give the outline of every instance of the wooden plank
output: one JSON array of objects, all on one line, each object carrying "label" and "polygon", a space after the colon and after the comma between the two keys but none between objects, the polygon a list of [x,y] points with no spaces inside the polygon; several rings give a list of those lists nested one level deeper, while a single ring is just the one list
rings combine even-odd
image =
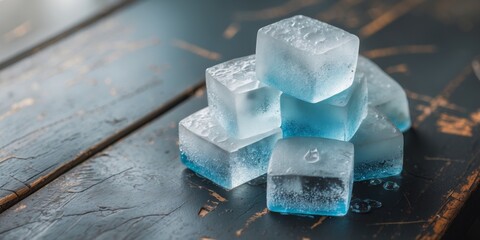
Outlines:
[{"label": "wooden plank", "polygon": [[107,14],[112,12],[120,7],[125,5],[130,0],[112,0],[96,1],[92,0],[80,1],[44,0],[28,1],[30,0],[2,0],[0,6],[0,69],[15,62],[22,58],[31,54],[46,46],[50,43],[63,37]]},{"label": "wooden plank", "polygon": [[[197,29],[206,24],[219,34],[223,30],[223,26],[215,22],[215,18],[203,18],[182,29],[168,28],[169,22],[180,22],[184,16],[164,14],[172,9],[172,2],[145,1],[134,5],[77,33],[54,45],[0,72],[0,159],[0,211],[42,186],[72,166],[88,157],[163,111],[189,94],[203,84],[204,69],[217,61],[220,55],[197,46],[196,42],[205,40],[197,34],[191,33],[190,28]],[[202,8],[192,4],[184,13],[188,14]],[[217,57],[205,56],[205,52]]]},{"label": "wooden plank", "polygon": [[[368,0],[354,5],[349,1],[337,3],[298,1],[285,1],[276,6],[253,6],[247,1],[230,6],[221,2],[202,2],[202,6],[192,6],[192,2],[178,1],[169,10],[183,13],[192,7],[199,11],[208,9],[218,25],[196,26],[192,34],[210,33],[210,37],[197,40],[199,46],[216,46],[212,49],[226,59],[247,54],[253,49],[256,29],[276,19],[295,13],[302,13],[319,17],[356,32],[366,32],[362,39],[362,51],[395,77],[408,91],[414,128],[405,134],[405,161],[402,176],[388,178],[400,185],[399,191],[386,191],[380,186],[371,186],[365,182],[355,183],[353,197],[374,199],[383,202],[383,207],[366,214],[350,214],[340,218],[286,216],[265,211],[265,185],[245,185],[230,191],[221,189],[184,168],[178,160],[177,132],[176,123],[182,118],[206,105],[205,98],[194,99],[174,109],[154,122],[86,161],[0,215],[0,237],[8,239],[20,236],[31,237],[35,236],[80,239],[97,237],[124,238],[183,238],[194,239],[203,238],[226,239],[238,237],[247,239],[260,237],[285,239],[346,238],[438,239],[442,236],[480,181],[480,95],[480,83],[472,71],[471,62],[480,51],[480,24],[466,30],[453,23],[446,24],[429,9],[445,8],[444,4],[433,2],[402,1],[374,7]],[[211,52],[200,51],[185,40],[174,42],[176,46],[208,56],[217,56]],[[356,25],[344,19],[338,11],[360,16]],[[180,31],[201,19],[194,21],[180,21],[176,30]],[[456,4],[446,4],[447,8],[457,11]],[[159,11],[151,6],[143,14]],[[182,16],[195,16],[193,11]],[[463,11],[462,16],[473,17]],[[223,26],[222,32],[215,26]]]}]

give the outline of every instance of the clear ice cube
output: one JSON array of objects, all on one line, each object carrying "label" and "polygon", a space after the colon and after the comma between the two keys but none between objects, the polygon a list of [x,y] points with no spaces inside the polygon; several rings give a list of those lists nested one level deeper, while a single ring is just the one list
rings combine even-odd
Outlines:
[{"label": "clear ice cube", "polygon": [[355,149],[354,176],[355,181],[387,177],[397,175],[402,171],[403,159],[403,145],[404,147],[403,135],[383,114],[370,106],[367,116],[350,142],[354,144]]},{"label": "clear ice cube", "polygon": [[246,138],[278,128],[281,122],[280,117],[280,91],[269,87],[257,81],[255,73],[255,54],[250,56],[234,59],[217,65],[206,70],[206,76],[208,103],[212,113],[221,125],[232,136],[236,138]]},{"label": "clear ice cube", "polygon": [[362,120],[366,117],[368,105],[367,98],[367,84],[362,74],[356,74],[355,79],[351,86],[342,92],[318,103],[312,103],[306,102],[286,94],[281,94],[281,108],[282,128],[284,137],[304,136],[307,137],[320,137],[348,141],[354,135]]},{"label": "clear ice cube", "polygon": [[358,37],[343,30],[311,18],[299,15],[272,24],[259,29],[257,36],[256,54],[257,62],[256,73],[259,80],[290,95],[308,102],[315,103],[328,98],[346,89],[351,85],[353,80],[358,56],[359,42]]},{"label": "clear ice cube", "polygon": [[368,59],[362,56],[359,56],[357,66],[357,72],[360,72],[364,73],[367,81],[368,91],[368,97],[369,105],[373,106],[386,115],[395,126],[402,131],[405,131],[409,129],[411,125],[411,121],[409,112],[408,101],[406,94],[403,88],[377,65]]},{"label": "clear ice cube", "polygon": [[352,191],[354,158],[354,148],[352,143],[342,141],[319,138],[289,138],[279,140],[275,146],[269,163],[267,175],[267,206],[269,210],[283,213],[340,216],[347,214]]},{"label": "clear ice cube", "polygon": [[245,139],[237,139],[231,138],[212,116],[209,108],[205,108],[180,121],[179,126],[179,144],[181,159],[182,163],[192,170],[209,179],[213,182],[227,189],[231,189],[260,176],[266,173],[269,159],[275,143],[281,136],[281,132],[280,128],[274,129],[268,132]]}]

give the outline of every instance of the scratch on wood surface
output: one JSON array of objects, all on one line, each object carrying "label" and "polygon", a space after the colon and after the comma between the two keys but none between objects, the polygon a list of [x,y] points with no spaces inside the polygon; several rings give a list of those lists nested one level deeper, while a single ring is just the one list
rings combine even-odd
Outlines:
[{"label": "scratch on wood surface", "polygon": [[435,161],[436,160],[440,161],[453,162],[463,162],[462,160],[458,159],[452,159],[444,157],[433,157],[425,156],[424,158],[427,160],[431,160]]},{"label": "scratch on wood surface", "polygon": [[202,217],[202,218],[209,214],[211,212],[216,209],[219,203],[219,202],[207,200],[207,203],[203,205],[200,209],[198,213],[198,216]]},{"label": "scratch on wood surface", "polygon": [[177,47],[190,52],[207,59],[212,60],[220,60],[222,55],[218,53],[201,47],[194,44],[190,43],[180,40],[173,40],[173,45]]},{"label": "scratch on wood surface", "polygon": [[6,112],[0,115],[0,121],[1,121],[10,116],[23,109],[24,108],[31,106],[35,103],[35,100],[32,98],[26,98],[24,99],[11,105],[10,109]]},{"label": "scratch on wood surface", "polygon": [[240,28],[240,24],[236,22],[234,22],[227,26],[223,33],[223,37],[226,39],[231,39],[239,32]]},{"label": "scratch on wood surface", "polygon": [[399,64],[387,67],[385,70],[386,72],[390,74],[397,73],[409,73],[409,69],[407,65],[403,63],[401,64]]},{"label": "scratch on wood surface", "polygon": [[327,217],[323,216],[319,218],[318,221],[317,221],[309,228],[312,229],[313,229],[322,224]]},{"label": "scratch on wood surface", "polygon": [[18,212],[28,207],[26,206],[28,205],[23,204],[19,204],[19,206],[17,206],[14,210],[14,212]]},{"label": "scratch on wood surface", "polygon": [[245,230],[254,222],[260,218],[264,216],[269,212],[267,208],[265,208],[260,212],[258,212],[256,213],[248,219],[242,228],[236,231],[236,233],[235,233],[237,237],[240,237]]},{"label": "scratch on wood surface", "polygon": [[407,196],[405,192],[402,192],[405,199],[407,203],[409,208],[408,211],[411,211],[412,210],[412,206],[410,201]]},{"label": "scratch on wood surface", "polygon": [[396,46],[376,49],[368,50],[364,51],[362,54],[367,57],[372,59],[392,56],[404,54],[412,54],[431,53],[435,53],[436,51],[436,46],[431,44],[426,44],[428,45],[414,45]]},{"label": "scratch on wood surface", "polygon": [[472,69],[474,70],[475,74],[480,81],[480,57],[478,57],[472,61]]},{"label": "scratch on wood surface", "polygon": [[[409,98],[413,100],[421,101],[430,104],[434,99],[434,98],[429,96],[416,93],[409,90],[405,89],[408,98]],[[442,101],[438,102],[439,106],[440,107],[460,112],[465,112],[464,108],[451,103],[447,100],[446,101]],[[427,106],[424,105],[417,105],[417,109],[421,111]]]},{"label": "scratch on wood surface", "polygon": [[320,1],[316,0],[289,0],[283,4],[276,6],[260,10],[239,12],[234,14],[234,19],[237,21],[249,21],[266,20],[275,18],[279,18],[290,14],[303,8],[317,4]]},{"label": "scratch on wood surface", "polygon": [[8,32],[4,34],[4,40],[8,42],[13,41],[26,35],[31,31],[31,23],[30,21],[26,21],[14,28]]},{"label": "scratch on wood surface", "polygon": [[364,38],[368,37],[374,34],[387,26],[396,20],[400,17],[409,12],[425,0],[405,0],[399,2],[391,8],[378,17],[374,19],[369,23],[360,29],[359,35]]},{"label": "scratch on wood surface", "polygon": [[467,137],[472,137],[472,131],[473,127],[475,124],[468,119],[466,118],[459,117],[453,116],[443,113],[442,113],[436,123],[438,128],[439,132],[447,134],[460,136]]},{"label": "scratch on wood surface", "polygon": [[472,68],[468,65],[451,81],[447,85],[442,91],[439,95],[429,101],[429,105],[425,106],[421,109],[422,113],[416,117],[412,125],[416,128],[429,117],[432,113],[436,111],[439,106],[445,105],[448,103],[448,99],[451,95],[466,78],[472,71]]},{"label": "scratch on wood surface", "polygon": [[210,195],[216,199],[220,202],[224,202],[228,201],[227,199],[214,191],[203,186],[201,186],[197,184],[190,182],[190,185],[199,189],[203,189],[208,191]]},{"label": "scratch on wood surface", "polygon": [[390,222],[386,222],[376,223],[368,224],[368,226],[373,226],[390,225],[402,225],[411,224],[424,223],[428,221],[426,220],[417,220],[413,221],[404,221]]},{"label": "scratch on wood surface", "polygon": [[437,213],[432,216],[427,223],[423,226],[424,232],[416,236],[416,240],[424,240],[439,239],[445,232],[447,228],[451,222],[456,216],[466,200],[470,195],[472,190],[476,188],[480,181],[480,171],[477,169],[467,176],[465,182],[455,188],[448,197],[446,201]]},{"label": "scratch on wood surface", "polygon": [[214,238],[203,236],[205,237],[201,237],[200,240],[216,240]]}]

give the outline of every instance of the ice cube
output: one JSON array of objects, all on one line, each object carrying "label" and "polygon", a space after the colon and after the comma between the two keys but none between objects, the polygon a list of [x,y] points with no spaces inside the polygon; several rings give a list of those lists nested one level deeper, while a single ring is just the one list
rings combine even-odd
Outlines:
[{"label": "ice cube", "polygon": [[259,29],[257,36],[256,54],[257,62],[256,73],[259,80],[290,95],[308,102],[315,103],[328,98],[346,89],[351,85],[353,80],[358,56],[359,42],[358,37],[343,30],[311,18],[299,15],[272,24]]},{"label": "ice cube", "polygon": [[281,94],[281,108],[282,128],[284,137],[298,136],[313,137],[321,137],[346,141],[350,140],[367,114],[367,87],[366,82],[362,74],[356,74],[354,82],[349,88],[338,94],[320,102],[316,103],[312,103],[306,102],[285,94]]},{"label": "ice cube", "polygon": [[234,59],[217,65],[206,70],[207,93],[209,106],[213,114],[223,128],[225,128],[230,135],[236,138],[246,138],[278,128],[281,124],[280,115],[280,91],[269,87],[257,81],[255,73],[255,54],[250,56]]},{"label": "ice cube", "polygon": [[205,177],[217,184],[227,189],[231,189],[242,184],[258,177],[266,173],[268,163],[274,144],[281,136],[281,132],[280,128],[274,129],[268,132],[245,139],[237,139],[231,138],[212,116],[209,108],[205,108],[197,112],[180,121],[179,126],[179,144],[182,163],[192,170]]},{"label": "ice cube", "polygon": [[354,144],[355,149],[354,166],[354,177],[355,181],[380,178],[397,175],[402,171],[403,159],[403,135],[383,114],[370,106],[367,116],[350,142]]},{"label": "ice cube", "polygon": [[347,214],[352,191],[354,158],[354,148],[352,143],[342,141],[319,138],[289,138],[279,140],[275,146],[269,163],[267,175],[267,208],[272,211],[285,213],[341,216]]},{"label": "ice cube", "polygon": [[386,115],[395,126],[402,131],[406,131],[410,128],[411,124],[407,97],[405,92],[401,86],[374,63],[368,59],[359,55],[357,67],[357,72],[361,72],[364,73],[367,81],[368,91],[368,97],[369,105],[373,106]]}]

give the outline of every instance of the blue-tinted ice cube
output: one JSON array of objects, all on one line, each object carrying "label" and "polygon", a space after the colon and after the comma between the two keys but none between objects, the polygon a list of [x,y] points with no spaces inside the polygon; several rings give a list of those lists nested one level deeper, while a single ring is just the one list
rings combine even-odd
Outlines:
[{"label": "blue-tinted ice cube", "polygon": [[282,128],[284,137],[296,136],[319,137],[348,141],[354,135],[360,124],[367,114],[367,87],[366,82],[362,74],[356,74],[353,84],[346,90],[332,97],[317,103],[312,103],[306,102],[285,94],[281,94],[281,108]]},{"label": "blue-tinted ice cube", "polygon": [[354,145],[355,149],[354,166],[354,177],[355,181],[387,177],[397,175],[402,171],[403,159],[403,145],[404,147],[403,135],[383,114],[370,106],[367,116],[360,126],[354,137],[350,140]]},{"label": "blue-tinted ice cube", "polygon": [[386,115],[395,126],[402,131],[406,131],[411,125],[411,121],[410,117],[407,97],[405,92],[401,86],[374,63],[368,59],[359,55],[357,67],[357,72],[364,73],[367,81],[368,91],[368,97],[369,105],[373,106]]},{"label": "blue-tinted ice cube", "polygon": [[255,54],[250,56],[234,59],[217,65],[206,70],[206,77],[208,101],[211,112],[218,121],[227,131],[232,136],[236,138],[246,138],[270,131],[279,127],[281,122],[280,117],[280,91],[269,87],[257,81],[255,73]]},{"label": "blue-tinted ice cube", "polygon": [[354,150],[353,144],[347,142],[335,140],[319,138],[289,138],[278,141],[273,151],[270,161],[267,174],[267,206],[269,210],[277,212],[299,214],[306,214],[340,216],[344,215],[348,212],[352,189],[353,178]]},{"label": "blue-tinted ice cube", "polygon": [[358,56],[359,42],[358,37],[343,30],[311,18],[299,15],[285,19],[262,28],[258,32],[256,50],[257,65],[256,70],[258,80],[276,88],[290,95],[308,102],[315,103],[330,97],[346,89],[352,84]]},{"label": "blue-tinted ice cube", "polygon": [[212,116],[208,107],[197,112],[180,121],[179,126],[179,144],[182,163],[192,170],[209,179],[215,183],[227,189],[231,189],[260,176],[266,173],[269,159],[275,143],[281,136],[281,132],[280,128],[274,129],[268,132],[245,139],[236,139],[229,137],[227,133]]}]

